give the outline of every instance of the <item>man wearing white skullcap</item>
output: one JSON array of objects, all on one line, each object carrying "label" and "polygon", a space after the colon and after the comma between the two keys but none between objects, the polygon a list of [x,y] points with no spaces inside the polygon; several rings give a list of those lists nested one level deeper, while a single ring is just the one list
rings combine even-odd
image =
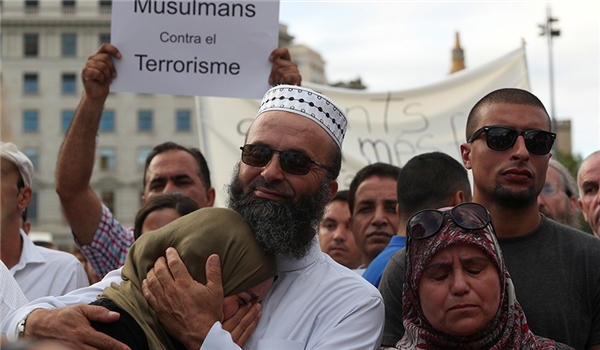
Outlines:
[{"label": "man wearing white skullcap", "polygon": [[50,295],[61,295],[78,288],[88,285],[86,274],[78,260],[73,255],[41,247],[35,246],[21,228],[21,215],[31,200],[33,192],[32,188],[33,166],[30,160],[12,143],[0,142],[1,166],[1,218],[0,257],[19,285],[28,300]]},{"label": "man wearing white skullcap", "polygon": [[[229,189],[229,206],[240,213],[250,224],[263,249],[277,256],[279,275],[271,291],[263,301],[260,310],[258,304],[252,306],[249,313],[262,311],[262,317],[244,345],[242,349],[378,349],[381,340],[383,323],[383,305],[380,292],[354,272],[336,263],[320,250],[316,229],[327,204],[337,191],[338,185],[336,181],[341,165],[341,148],[347,125],[346,119],[341,109],[325,96],[304,88],[283,85],[272,88],[266,93],[257,116],[247,132],[240,163],[236,168]],[[172,296],[167,296],[161,291],[190,281],[186,278],[170,278],[188,273],[171,264],[179,258],[168,254],[170,273],[164,262],[157,263],[148,278],[147,298],[164,325],[168,324],[169,332],[190,348],[211,349],[238,349],[231,339],[234,334],[223,330],[218,317],[218,301],[222,296],[221,292],[215,292],[214,285],[207,287],[197,284],[185,291],[186,307],[179,309]],[[207,272],[209,283],[219,284],[219,266],[208,264]],[[176,322],[173,314],[185,315],[186,322]],[[191,300],[206,300],[197,310]]]},{"label": "man wearing white skullcap", "polygon": [[[229,188],[229,206],[240,213],[250,225],[262,248],[277,257],[278,277],[261,305],[250,295],[236,316],[221,325],[223,293],[220,278],[219,257],[213,256],[207,263],[207,286],[194,282],[174,250],[167,251],[165,259],[159,259],[143,284],[144,294],[168,333],[180,341],[189,349],[325,349],[378,349],[383,331],[384,307],[378,290],[354,272],[338,264],[321,251],[316,231],[325,207],[338,189],[337,179],[341,166],[341,147],[348,124],[342,110],[326,97],[313,91],[295,86],[280,85],[269,90],[263,101],[258,115],[250,127]],[[94,300],[94,294],[81,291],[51,303],[55,306],[65,303],[88,303]],[[120,275],[109,275],[100,283],[121,282]],[[6,322],[2,329],[13,329]]]}]

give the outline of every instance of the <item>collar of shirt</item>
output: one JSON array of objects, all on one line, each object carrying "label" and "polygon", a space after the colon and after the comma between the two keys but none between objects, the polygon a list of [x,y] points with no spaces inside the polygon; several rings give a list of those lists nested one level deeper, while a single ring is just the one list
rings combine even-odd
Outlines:
[{"label": "collar of shirt", "polygon": [[34,263],[44,263],[46,260],[41,254],[38,247],[32,242],[22,229],[20,229],[20,234],[22,239],[23,245],[19,262],[9,270],[13,276],[18,271],[22,270],[27,264]]}]

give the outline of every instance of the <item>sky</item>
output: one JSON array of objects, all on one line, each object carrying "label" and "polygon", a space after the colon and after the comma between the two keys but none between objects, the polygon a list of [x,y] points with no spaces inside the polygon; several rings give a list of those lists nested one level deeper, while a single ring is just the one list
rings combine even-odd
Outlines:
[{"label": "sky", "polygon": [[556,2],[534,1],[457,2],[443,1],[313,1],[280,0],[280,22],[288,26],[288,33],[294,36],[294,43],[307,45],[320,53],[326,63],[326,74],[329,82],[348,81],[360,77],[370,92],[410,89],[442,81],[448,74],[451,66],[451,52],[455,42],[455,33],[459,32],[467,69],[478,67],[518,48],[525,42],[531,90],[544,104],[551,114],[551,104],[548,38],[540,35],[539,24],[545,24],[549,6],[553,18],[559,19],[552,27],[560,30],[560,35],[553,37],[554,99],[556,120],[571,119],[573,154],[585,157],[600,148],[600,25],[600,7],[598,1],[560,1]]}]

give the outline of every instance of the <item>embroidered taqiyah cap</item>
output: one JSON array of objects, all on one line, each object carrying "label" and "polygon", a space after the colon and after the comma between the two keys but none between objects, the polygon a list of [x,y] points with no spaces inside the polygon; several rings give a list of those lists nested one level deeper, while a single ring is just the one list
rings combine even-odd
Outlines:
[{"label": "embroidered taqiyah cap", "polygon": [[4,142],[0,141],[0,153],[2,158],[5,158],[10,161],[16,165],[24,182],[25,186],[32,187],[32,178],[34,170],[33,165],[29,158],[25,154],[18,150],[17,146],[13,143],[9,142]]},{"label": "embroidered taqiyah cap", "polygon": [[269,89],[264,96],[257,114],[257,117],[265,112],[273,110],[279,110],[297,114],[309,118],[321,126],[333,139],[340,149],[347,129],[347,120],[342,110],[327,97],[310,89],[292,85],[279,85]]}]

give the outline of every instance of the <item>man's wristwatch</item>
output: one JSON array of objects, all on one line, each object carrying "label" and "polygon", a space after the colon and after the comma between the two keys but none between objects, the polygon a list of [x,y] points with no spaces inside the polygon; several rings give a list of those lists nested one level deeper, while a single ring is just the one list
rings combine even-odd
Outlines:
[{"label": "man's wristwatch", "polygon": [[35,309],[26,314],[26,316],[18,322],[17,327],[17,335],[18,339],[23,339],[25,334],[25,328],[27,319],[31,313],[38,309]]}]

